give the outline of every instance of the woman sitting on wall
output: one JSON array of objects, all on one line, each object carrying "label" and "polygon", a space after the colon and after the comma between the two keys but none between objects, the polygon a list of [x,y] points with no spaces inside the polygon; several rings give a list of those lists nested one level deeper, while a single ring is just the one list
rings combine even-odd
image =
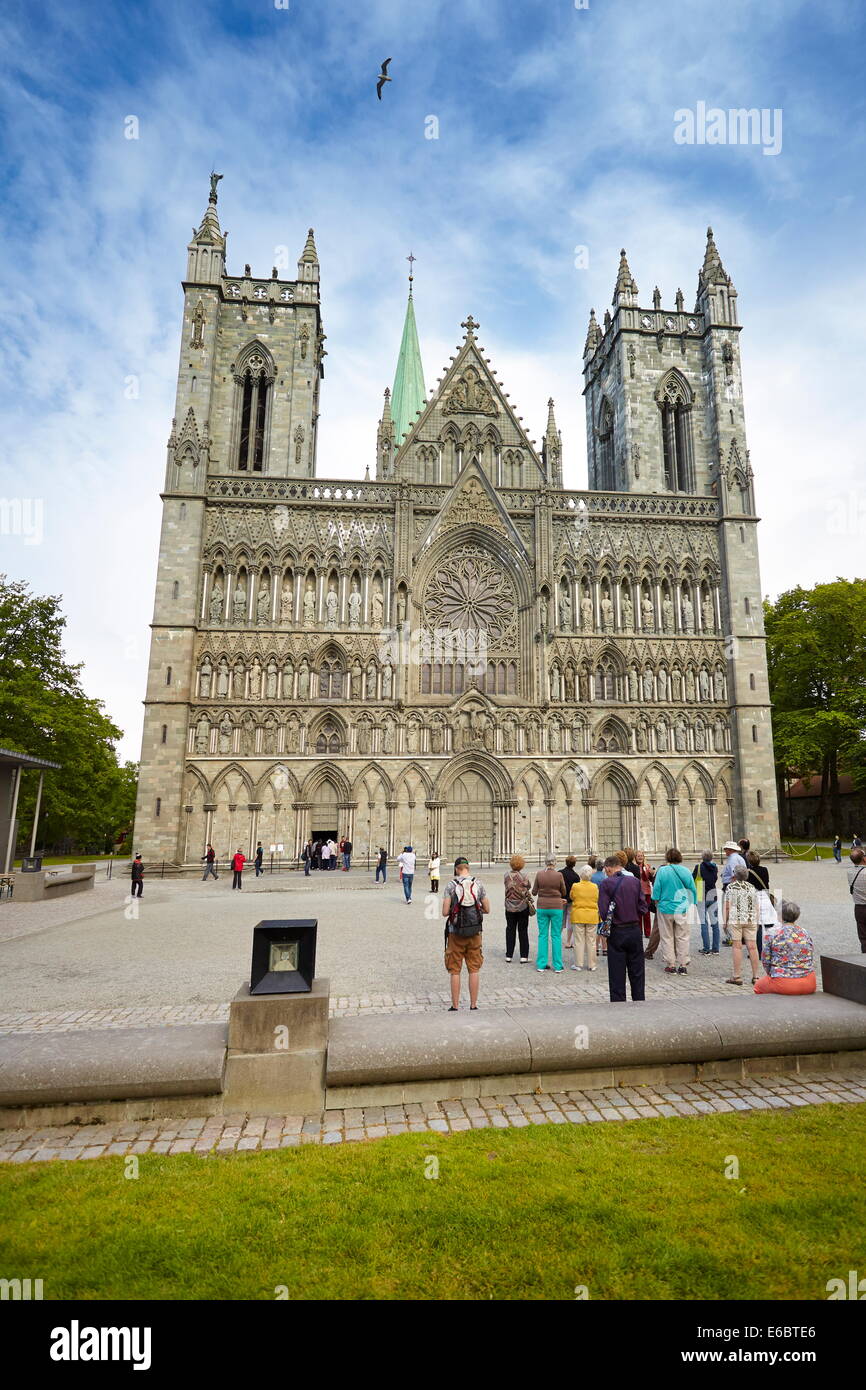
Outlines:
[{"label": "woman sitting on wall", "polygon": [[810,936],[798,923],[801,908],[793,902],[785,902],[781,909],[781,925],[775,928],[769,927],[764,932],[762,963],[766,972],[753,986],[756,993],[776,993],[788,995],[810,994],[816,991],[816,978],[813,967],[813,944]]}]

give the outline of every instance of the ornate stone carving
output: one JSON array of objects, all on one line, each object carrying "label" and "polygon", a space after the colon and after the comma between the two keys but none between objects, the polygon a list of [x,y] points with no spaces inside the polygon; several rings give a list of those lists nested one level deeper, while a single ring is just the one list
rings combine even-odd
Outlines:
[{"label": "ornate stone carving", "polygon": [[460,375],[446,397],[442,407],[442,414],[468,413],[481,414],[496,416],[499,411],[493,396],[476,367],[469,365]]},{"label": "ornate stone carving", "polygon": [[424,598],[424,615],[429,630],[450,629],[466,633],[485,633],[488,644],[498,646],[514,633],[516,604],[513,588],[501,568],[485,555],[474,553],[457,553],[434,571],[427,583]]}]

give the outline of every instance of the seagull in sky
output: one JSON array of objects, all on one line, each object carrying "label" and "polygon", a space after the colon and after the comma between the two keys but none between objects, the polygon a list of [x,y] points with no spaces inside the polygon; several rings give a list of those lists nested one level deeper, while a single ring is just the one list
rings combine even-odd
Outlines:
[{"label": "seagull in sky", "polygon": [[392,60],[390,57],[382,63],[381,73],[378,79],[377,86],[377,95],[380,102],[382,98],[382,91],[383,85],[387,82],[393,81],[387,74],[388,66]]}]

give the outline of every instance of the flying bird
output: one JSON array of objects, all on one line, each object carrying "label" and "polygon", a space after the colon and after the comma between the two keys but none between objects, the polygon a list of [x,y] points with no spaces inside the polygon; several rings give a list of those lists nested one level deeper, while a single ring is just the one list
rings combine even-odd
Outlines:
[{"label": "flying bird", "polygon": [[382,91],[383,85],[387,82],[393,81],[387,74],[388,66],[392,60],[390,57],[382,63],[381,73],[378,79],[377,86],[377,95],[380,102],[382,98]]}]

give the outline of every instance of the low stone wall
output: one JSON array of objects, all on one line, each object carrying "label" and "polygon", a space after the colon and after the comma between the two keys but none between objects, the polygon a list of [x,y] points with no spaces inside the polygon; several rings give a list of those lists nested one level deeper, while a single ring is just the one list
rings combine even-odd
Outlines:
[{"label": "low stone wall", "polygon": [[92,890],[95,885],[96,864],[83,864],[44,869],[36,872],[24,872],[17,870],[14,875],[14,902],[45,901],[79,892]]}]

